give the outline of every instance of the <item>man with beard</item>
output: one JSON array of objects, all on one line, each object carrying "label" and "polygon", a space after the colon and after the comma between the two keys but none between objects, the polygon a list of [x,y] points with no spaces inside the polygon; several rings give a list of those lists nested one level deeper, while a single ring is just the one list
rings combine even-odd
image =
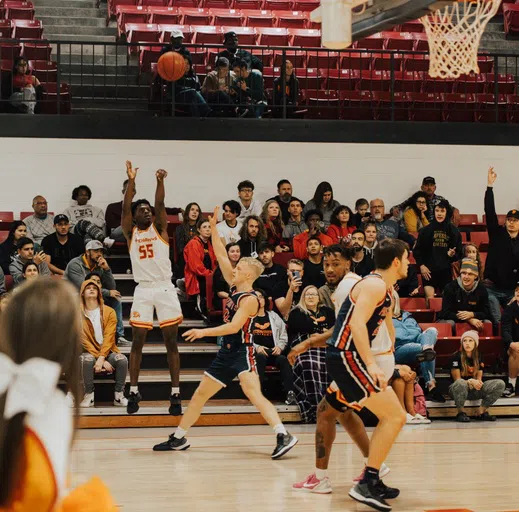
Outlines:
[{"label": "man with beard", "polygon": [[286,179],[281,179],[277,185],[278,195],[268,199],[277,201],[280,207],[283,221],[285,225],[289,222],[290,218],[290,214],[289,209],[292,198],[292,186],[290,182]]},{"label": "man with beard", "polygon": [[223,45],[226,49],[217,54],[216,61],[222,57],[228,59],[230,63],[237,59],[243,60],[247,62],[249,69],[254,69],[263,72],[263,63],[259,58],[253,55],[248,51],[238,47],[238,37],[235,31],[230,31],[224,34],[224,38]]},{"label": "man with beard", "polygon": [[411,246],[414,244],[414,238],[410,235],[409,235],[399,220],[393,217],[386,218],[385,213],[385,205],[383,200],[379,198],[370,201],[371,221],[375,224],[377,231],[377,240],[380,241],[386,238],[393,238],[402,240],[406,242]]},{"label": "man with beard", "polygon": [[331,309],[335,309],[335,305],[333,296],[339,284],[346,274],[350,273],[352,261],[352,249],[337,244],[328,247],[324,249],[324,257],[323,261],[324,275],[327,283],[319,288],[319,295],[322,303]]},{"label": "man with beard", "polygon": [[372,257],[367,255],[364,250],[365,238],[364,232],[360,230],[355,230],[352,234],[350,246],[353,250],[351,271],[362,277],[366,276],[374,270],[374,262]]},{"label": "man with beard", "polygon": [[258,277],[253,286],[264,290],[269,298],[273,298],[274,289],[278,283],[283,282],[287,280],[287,273],[286,268],[279,264],[272,262],[275,254],[275,248],[270,244],[264,243],[260,245],[259,250],[258,258],[264,267],[262,274]]}]

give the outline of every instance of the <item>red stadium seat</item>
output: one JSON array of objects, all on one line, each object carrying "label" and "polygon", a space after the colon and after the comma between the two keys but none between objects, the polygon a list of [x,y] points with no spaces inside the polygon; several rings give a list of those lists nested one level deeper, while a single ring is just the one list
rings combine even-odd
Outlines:
[{"label": "red stadium seat", "polygon": [[269,89],[273,88],[273,83],[274,79],[278,77],[280,72],[280,68],[266,67],[264,67],[263,72],[264,85],[265,89]]},{"label": "red stadium seat", "polygon": [[397,92],[392,93],[387,91],[380,91],[374,90],[373,93],[374,100],[376,101],[376,120],[408,121],[409,117],[409,113],[410,101],[407,93]]},{"label": "red stadium seat", "polygon": [[354,69],[361,70],[370,69],[371,65],[372,57],[370,53],[364,52],[341,52],[340,69]]},{"label": "red stadium seat", "polygon": [[[125,27],[126,38],[129,43],[152,43],[159,42],[160,33],[158,24],[140,23],[127,23]],[[139,46],[128,46],[129,53],[138,53],[140,50]]]},{"label": "red stadium seat", "polygon": [[41,21],[37,20],[13,20],[13,38],[18,39],[42,39],[43,29]]},{"label": "red stadium seat", "polygon": [[70,114],[71,110],[71,98],[69,85],[61,82],[59,90],[56,83],[48,83],[46,84],[42,83],[43,90],[41,103],[42,113],[49,114],[56,114],[58,109],[58,99],[59,97],[60,114]]},{"label": "red stadium seat", "polygon": [[125,5],[119,5],[116,9],[116,14],[118,30],[118,37],[125,32],[125,27],[127,23],[139,23],[144,24],[148,22],[149,14],[147,6]]},{"label": "red stadium seat", "polygon": [[309,19],[308,14],[304,11],[275,11],[276,22],[276,26],[280,27],[293,28],[307,28],[308,20]]},{"label": "red stadium seat", "polygon": [[266,9],[274,11],[284,11],[291,10],[292,8],[292,1],[290,0],[265,0],[263,6],[264,9]]},{"label": "red stadium seat", "polygon": [[[14,221],[14,216],[13,212],[4,211],[0,211],[0,223],[9,223]],[[31,216],[33,213],[34,212],[31,212]]]},{"label": "red stadium seat", "polygon": [[355,48],[373,50],[382,50],[384,46],[385,41],[384,37],[381,33],[377,33],[356,42],[354,46]]},{"label": "red stadium seat", "polygon": [[223,26],[222,29],[223,34],[233,30],[237,34],[239,41],[240,45],[245,46],[252,46],[256,44],[258,38],[258,34],[255,28],[249,26],[243,27],[227,26]]},{"label": "red stadium seat", "polygon": [[414,37],[415,43],[414,50],[417,51],[421,51],[428,52],[429,50],[429,44],[427,36],[425,33],[412,33],[413,39]]},{"label": "red stadium seat", "polygon": [[299,69],[295,69],[295,73],[298,79],[300,89],[307,89],[314,90],[321,89],[324,83],[324,78],[321,74],[319,69],[313,68],[301,68]]},{"label": "red stadium seat", "polygon": [[107,18],[109,19],[116,15],[116,10],[118,6],[123,5],[137,5],[138,1],[136,0],[108,0]]},{"label": "red stadium seat", "polygon": [[421,92],[424,80],[425,73],[421,72],[404,71],[402,72],[398,71],[394,73],[394,85],[395,91],[400,92]]},{"label": "red stadium seat", "polygon": [[492,56],[478,55],[478,62],[479,72],[482,73],[493,73],[494,71],[494,57]]},{"label": "red stadium seat", "polygon": [[322,70],[323,75],[326,76],[326,88],[328,89],[340,91],[351,90],[356,90],[360,81],[361,72],[359,70],[341,69],[339,70],[333,69]]},{"label": "red stadium seat", "polygon": [[[245,19],[244,15],[240,10],[232,9],[209,9],[213,17],[213,21],[214,25],[221,26],[234,27],[232,28],[244,26]],[[239,43],[242,43],[241,38]]]},{"label": "red stadium seat", "polygon": [[294,258],[294,253],[292,252],[284,252],[280,253],[275,253],[274,257],[273,259],[274,263],[287,267],[289,261]]},{"label": "red stadium seat", "polygon": [[152,63],[156,63],[160,55],[161,47],[157,45],[158,46],[146,46],[140,47],[139,65],[139,69],[141,73],[145,72],[147,73],[151,72],[151,67]]},{"label": "red stadium seat", "polygon": [[442,93],[410,93],[409,97],[412,103],[410,110],[410,121],[434,121],[438,122],[443,120],[444,99]]},{"label": "red stadium seat", "polygon": [[36,76],[40,82],[51,83],[57,83],[57,63],[53,61],[37,61],[39,60],[32,61],[32,60],[28,62],[29,68],[34,76]]},{"label": "red stadium seat", "polygon": [[[502,225],[504,225],[506,218],[506,214],[497,214],[499,224]],[[482,218],[483,223],[486,224],[486,215],[484,214]]]},{"label": "red stadium seat", "polygon": [[188,7],[195,8],[199,7],[199,1],[197,0],[172,0],[174,1],[170,4],[173,6],[178,8],[181,7]]},{"label": "red stadium seat", "polygon": [[14,286],[14,280],[12,276],[10,275],[6,275],[5,277],[5,281],[6,291],[8,291],[8,292],[12,290]]},{"label": "red stadium seat", "polygon": [[424,79],[423,92],[428,93],[453,93],[457,82],[457,80],[453,78],[446,79],[432,78],[427,72]]},{"label": "red stadium seat", "polygon": [[412,71],[429,72],[429,56],[427,55],[415,54],[417,55],[407,55],[404,61],[403,66],[403,71]]},{"label": "red stadium seat", "polygon": [[273,66],[273,58],[274,60],[273,50],[265,48],[260,48],[256,49],[252,48],[251,53],[260,60],[262,61],[264,67],[265,66]]},{"label": "red stadium seat", "polygon": [[169,4],[168,0],[141,0],[141,4],[146,7],[165,7]]},{"label": "red stadium seat", "polygon": [[[0,243],[2,243],[8,238],[9,232],[9,231],[4,230],[0,230]],[[1,228],[1,224],[0,226]]]},{"label": "red stadium seat", "polygon": [[433,309],[427,307],[426,302],[424,298],[401,298],[400,303],[401,309],[407,311],[419,322],[434,322],[435,313]]},{"label": "red stadium seat", "polygon": [[289,38],[288,29],[284,28],[257,27],[257,31],[260,35],[259,40],[259,44],[269,46],[288,46],[288,42]]},{"label": "red stadium seat", "polygon": [[360,72],[360,80],[359,87],[361,90],[380,91],[389,91],[391,83],[391,76],[390,72],[386,71],[374,70],[365,70]]},{"label": "red stadium seat", "polygon": [[390,50],[405,51],[413,51],[415,44],[415,39],[411,33],[401,32],[382,32],[382,36],[384,37],[385,41],[384,49]]},{"label": "red stadium seat", "polygon": [[222,27],[218,26],[192,26],[194,34],[193,38],[193,42],[199,44],[221,44],[223,40],[223,32]]},{"label": "red stadium seat", "polygon": [[217,9],[223,9],[230,8],[231,6],[231,0],[201,0],[201,2],[200,6],[203,7],[212,9],[216,8]]},{"label": "red stadium seat", "polygon": [[[22,46],[18,43],[0,42],[0,60],[6,60],[13,61],[16,57],[20,56],[22,50]],[[1,29],[0,32],[1,34]]]},{"label": "red stadium seat", "polygon": [[180,18],[179,9],[176,7],[152,6],[148,8],[149,15],[149,19],[147,20],[151,23],[162,24],[176,24],[180,23]]},{"label": "red stadium seat", "polygon": [[195,8],[179,7],[179,13],[181,17],[181,23],[185,25],[211,25],[212,17],[207,8]]},{"label": "red stadium seat", "polygon": [[475,111],[475,97],[471,94],[444,94],[445,103],[444,120],[451,122],[470,122],[474,121]]},{"label": "red stadium seat", "polygon": [[419,323],[420,326],[424,331],[429,328],[433,327],[437,329],[438,333],[438,338],[448,338],[452,337],[452,329],[450,324],[440,323]]},{"label": "red stadium seat", "polygon": [[207,49],[208,48],[190,48],[192,63],[198,65],[206,65],[208,64],[207,59],[208,54]]},{"label": "red stadium seat", "polygon": [[321,31],[318,29],[307,29],[289,28],[288,31],[289,35],[289,39],[291,46],[304,47],[321,47]]},{"label": "red stadium seat", "polygon": [[499,94],[515,94],[516,90],[516,86],[515,77],[511,74],[501,74],[487,73],[485,75],[487,88],[485,92],[495,94],[497,90]]},{"label": "red stadium seat", "polygon": [[272,11],[262,10],[254,10],[244,9],[241,13],[245,16],[246,20],[245,24],[248,26],[261,27],[274,27],[276,21]]},{"label": "red stadium seat", "polygon": [[381,53],[373,54],[373,58],[372,69],[381,70],[385,70],[390,71],[391,69],[394,71],[400,71],[402,67],[402,64],[406,56],[405,54],[389,52]]},{"label": "red stadium seat", "polygon": [[[475,329],[472,325],[466,322],[455,323],[455,335],[460,336],[466,332]],[[480,337],[493,337],[493,331],[492,324],[488,322],[484,322],[482,331],[480,331]]]},{"label": "red stadium seat", "polygon": [[307,64],[309,67],[313,67],[321,69],[337,69],[339,61],[339,53],[332,51],[326,51],[324,50],[319,52],[315,51],[310,51],[306,52],[307,56]]},{"label": "red stadium seat", "polygon": [[263,0],[234,0],[233,8],[235,9],[260,10],[263,8]]},{"label": "red stadium seat", "polygon": [[341,108],[341,119],[362,120],[371,120],[375,118],[376,112],[376,104],[371,91],[350,91],[346,90],[340,92]]},{"label": "red stadium seat", "polygon": [[459,93],[468,94],[472,94],[485,93],[487,89],[487,83],[486,74],[480,74],[476,75],[466,76],[461,76],[456,82],[454,92]]},{"label": "red stadium seat", "polygon": [[191,42],[193,35],[193,31],[191,25],[173,24],[161,24],[158,26],[160,34],[160,42],[169,42],[171,37],[171,32],[173,29],[177,29],[181,30],[184,36],[184,43],[186,44]]},{"label": "red stadium seat", "polygon": [[519,5],[515,4],[507,3],[503,5],[504,24],[505,34],[507,35],[517,35],[519,32]]},{"label": "red stadium seat", "polygon": [[477,214],[460,214],[460,220],[459,224],[462,226],[469,226],[474,225],[479,223],[478,216]]},{"label": "red stadium seat", "polygon": [[293,8],[299,11],[303,11],[310,12],[316,9],[320,4],[320,0],[294,0],[293,4]]},{"label": "red stadium seat", "polygon": [[425,30],[424,26],[420,20],[412,20],[414,21],[409,21],[404,23],[399,27],[399,31],[402,32],[408,32],[417,33],[424,32]]},{"label": "red stadium seat", "polygon": [[23,19],[28,20],[32,20],[34,17],[34,6],[32,2],[28,1],[6,0],[5,2],[6,16],[7,19],[18,20]]},{"label": "red stadium seat", "polygon": [[[306,63],[307,52],[299,50],[286,50],[284,53],[286,60],[288,60],[292,63],[295,68],[301,68],[305,67],[305,63],[309,67],[315,68],[318,67]],[[278,67],[282,66],[283,58],[283,53],[280,51],[276,51],[274,54],[274,66]]]},{"label": "red stadium seat", "polygon": [[23,48],[23,56],[28,60],[41,60],[46,61],[50,60],[51,51],[52,49],[49,44],[24,43]]},{"label": "red stadium seat", "polygon": [[340,100],[336,91],[322,90],[305,90],[305,102],[308,108],[308,117],[312,119],[339,119],[340,109]]},{"label": "red stadium seat", "polygon": [[11,72],[13,68],[13,64],[14,66],[13,60],[2,59],[1,61],[0,59],[0,71],[5,72]]},{"label": "red stadium seat", "polygon": [[484,231],[486,232],[471,232],[470,236],[471,240],[471,242],[475,244],[480,250],[480,251],[484,250],[485,252],[488,247],[489,241],[489,237],[488,232]]}]

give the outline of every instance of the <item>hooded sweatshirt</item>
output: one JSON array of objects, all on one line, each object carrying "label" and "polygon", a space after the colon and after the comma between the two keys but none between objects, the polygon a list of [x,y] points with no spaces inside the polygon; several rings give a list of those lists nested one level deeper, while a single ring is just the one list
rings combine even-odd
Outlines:
[{"label": "hooded sweatshirt", "polygon": [[[12,277],[15,285],[21,284],[24,280],[23,271],[24,262],[20,258],[19,254],[16,254],[13,258],[9,266],[9,270]],[[46,262],[43,262],[36,266],[38,266],[40,276],[49,276],[52,275]]]},{"label": "hooded sweatshirt", "polygon": [[100,276],[103,288],[102,293],[104,298],[108,298],[110,295],[110,290],[116,290],[116,285],[115,280],[110,269],[104,270],[95,264],[90,267],[85,253],[82,255],[74,258],[68,263],[64,274],[64,278],[74,284],[78,290],[80,289],[86,276],[91,272],[96,271]]},{"label": "hooded sweatshirt", "polygon": [[505,309],[502,316],[502,322],[501,326],[502,332],[502,338],[506,348],[508,349],[511,343],[519,341],[519,303],[515,301],[508,305]]},{"label": "hooded sweatshirt", "polygon": [[95,280],[87,280],[82,283],[80,294],[80,306],[82,314],[83,326],[81,341],[84,351],[96,357],[102,356],[106,358],[112,352],[116,353],[120,352],[116,345],[116,332],[117,318],[114,310],[104,304],[103,298],[99,287],[98,301],[103,339],[102,344],[97,341],[94,327],[90,319],[87,314],[86,303],[84,297],[84,290],[89,283],[98,286]]},{"label": "hooded sweatshirt", "polygon": [[66,209],[63,213],[69,218],[71,229],[81,220],[88,220],[101,229],[105,230],[105,217],[102,209],[89,203],[79,206],[76,201],[73,201],[72,205]]},{"label": "hooded sweatshirt", "polygon": [[444,289],[443,294],[442,309],[437,317],[442,320],[447,320],[460,321],[456,315],[459,311],[469,311],[474,313],[474,317],[479,320],[490,320],[490,316],[488,292],[484,285],[477,279],[472,288],[468,290],[464,288],[460,276],[457,279],[447,284]]}]

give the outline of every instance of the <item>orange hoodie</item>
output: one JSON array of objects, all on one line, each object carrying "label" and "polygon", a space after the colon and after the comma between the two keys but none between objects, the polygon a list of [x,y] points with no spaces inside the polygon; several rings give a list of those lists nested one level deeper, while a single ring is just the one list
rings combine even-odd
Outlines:
[{"label": "orange hoodie", "polygon": [[96,357],[102,356],[107,357],[111,352],[118,353],[120,352],[116,345],[116,327],[117,321],[115,311],[110,307],[104,305],[102,294],[99,288],[98,301],[101,312],[101,320],[103,335],[103,342],[101,346],[96,340],[94,329],[92,323],[86,314],[86,309],[84,296],[84,290],[89,283],[98,286],[96,282],[90,279],[82,283],[80,295],[81,299],[80,303],[83,320],[83,328],[81,341],[84,351],[89,353]]}]

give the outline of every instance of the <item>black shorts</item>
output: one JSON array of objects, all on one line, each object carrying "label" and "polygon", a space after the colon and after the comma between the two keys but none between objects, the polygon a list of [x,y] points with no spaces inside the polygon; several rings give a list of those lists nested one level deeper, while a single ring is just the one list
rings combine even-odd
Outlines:
[{"label": "black shorts", "polygon": [[225,387],[232,382],[235,377],[245,372],[253,372],[257,373],[256,364],[253,345],[247,345],[243,344],[235,348],[222,347],[208,369],[204,374],[211,378]]},{"label": "black shorts", "polygon": [[360,411],[363,407],[362,403],[373,393],[381,392],[380,388],[376,386],[368,372],[360,356],[357,352],[347,351],[342,351],[334,347],[328,346],[326,350],[326,360],[328,376],[331,383],[327,389],[325,397],[327,401],[332,407],[338,411],[343,412],[348,408]]}]

